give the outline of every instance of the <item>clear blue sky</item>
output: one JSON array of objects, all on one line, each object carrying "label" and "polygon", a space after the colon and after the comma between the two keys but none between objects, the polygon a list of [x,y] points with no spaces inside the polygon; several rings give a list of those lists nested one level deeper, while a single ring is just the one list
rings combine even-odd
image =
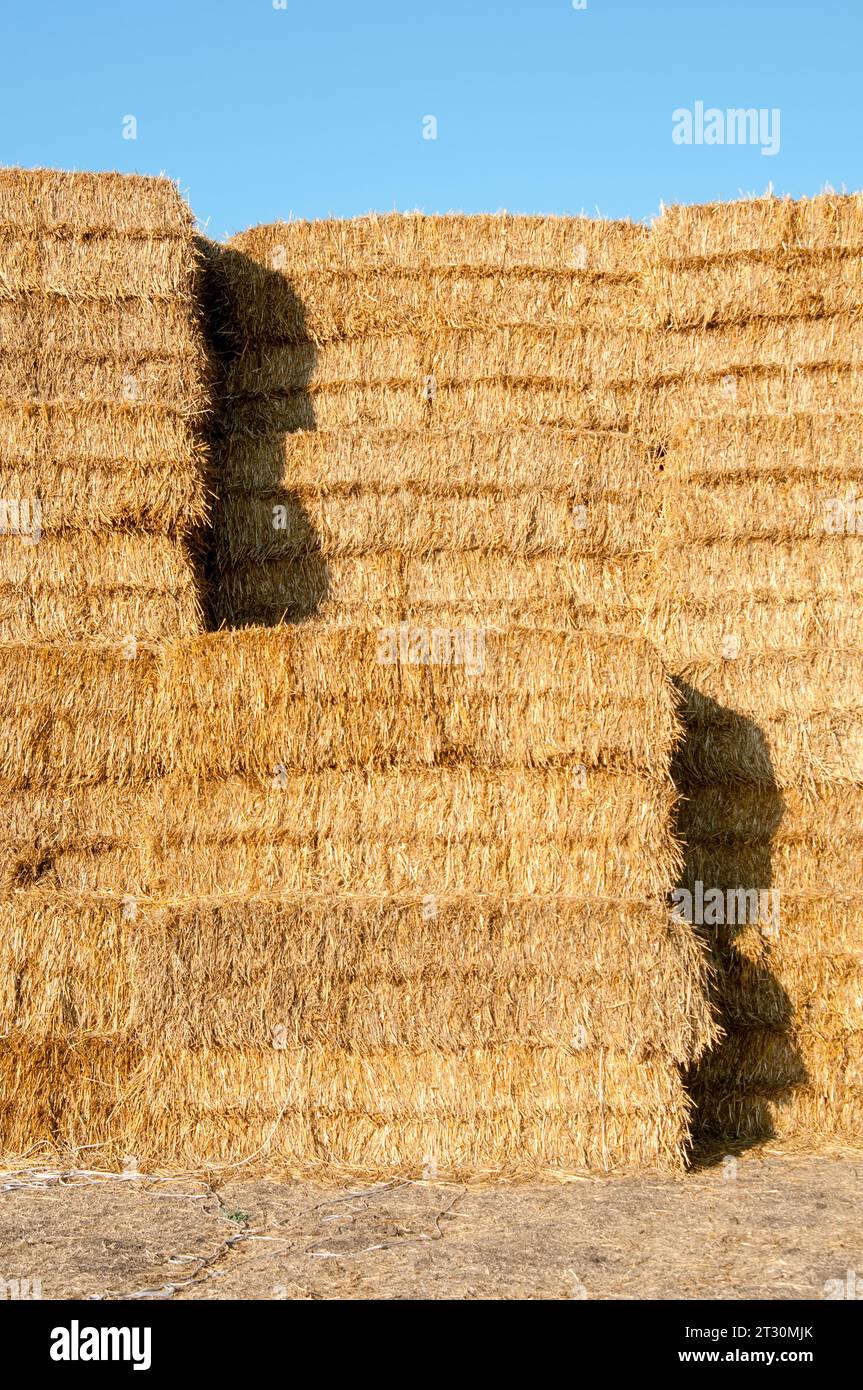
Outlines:
[{"label": "clear blue sky", "polygon": [[[200,220],[216,238],[277,217],[351,216],[371,210],[580,212],[648,219],[663,201],[703,201],[773,188],[799,196],[832,187],[863,188],[861,73],[863,2],[852,0],[589,0],[585,10],[574,10],[572,0],[289,0],[283,10],[264,0],[2,0],[3,76],[0,86],[0,163],[168,174],[179,181]],[[781,149],[772,157],[751,146],[673,144],[672,112],[699,102],[715,107],[780,108]],[[437,140],[423,139],[422,120],[432,114],[438,121]],[[124,116],[137,119],[137,140],[122,138]]]}]

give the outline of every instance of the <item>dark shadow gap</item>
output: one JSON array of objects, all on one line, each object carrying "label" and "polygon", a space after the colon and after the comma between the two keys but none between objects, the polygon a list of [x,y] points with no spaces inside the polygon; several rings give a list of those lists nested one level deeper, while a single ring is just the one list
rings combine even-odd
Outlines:
[{"label": "dark shadow gap", "polygon": [[[807,1080],[806,1068],[791,1031],[793,1010],[790,998],[771,969],[772,932],[782,930],[781,899],[774,896],[773,843],[786,806],[776,781],[767,742],[757,725],[676,678],[685,734],[673,760],[672,775],[679,795],[675,831],[684,848],[685,862],[679,886],[691,895],[697,932],[708,948],[714,968],[713,997],[725,1037],[685,1073],[685,1084],[693,1103],[693,1166],[706,1166],[776,1136],[770,1110],[790,1099],[795,1089]],[[725,904],[724,921],[710,923],[710,907],[698,913],[698,884],[704,895],[719,889]],[[752,783],[728,777],[728,755],[734,750],[738,761],[743,750]],[[742,952],[736,942],[746,928],[759,935],[758,952]],[[765,895],[758,903],[768,909],[768,920],[752,925],[753,890]],[[758,1049],[757,1033],[775,1034],[770,1053]],[[748,905],[747,921],[739,921],[744,900]]]},{"label": "dark shadow gap", "polygon": [[[296,491],[285,485],[285,436],[299,430],[315,430],[316,422],[309,385],[317,355],[307,333],[304,309],[285,274],[273,271],[235,250],[202,238],[199,302],[210,373],[212,408],[207,427],[209,522],[195,540],[193,560],[206,630],[300,623],[316,615],[329,594],[329,575],[319,536]],[[285,342],[280,325],[291,324],[290,341],[302,349],[294,357],[293,407],[289,424],[276,428],[265,397],[237,389],[237,369],[247,362],[268,373],[268,345]],[[281,384],[274,381],[270,390],[276,395]],[[242,295],[243,313],[237,310]]]}]

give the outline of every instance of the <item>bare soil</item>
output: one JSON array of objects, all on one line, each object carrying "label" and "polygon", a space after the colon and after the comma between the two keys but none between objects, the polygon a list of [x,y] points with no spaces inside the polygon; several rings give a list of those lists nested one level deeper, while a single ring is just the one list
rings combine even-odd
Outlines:
[{"label": "bare soil", "polygon": [[0,1174],[0,1279],[40,1280],[44,1299],[568,1299],[823,1299],[826,1282],[857,1272],[863,1292],[863,1152],[808,1156],[768,1146],[672,1179],[652,1176],[584,1177],[540,1184],[469,1187],[423,1181],[337,1188],[296,1182],[242,1181],[214,1188],[200,1181],[110,1178],[73,1174]]}]

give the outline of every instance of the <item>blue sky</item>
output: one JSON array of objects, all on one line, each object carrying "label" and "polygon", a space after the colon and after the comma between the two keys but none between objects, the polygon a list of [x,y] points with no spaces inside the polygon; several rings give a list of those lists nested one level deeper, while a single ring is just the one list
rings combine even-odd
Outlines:
[{"label": "blue sky", "polygon": [[[850,190],[863,188],[860,77],[863,5],[857,0],[730,0],[708,5],[695,0],[588,0],[584,10],[565,0],[288,0],[281,10],[268,0],[91,0],[2,0],[4,68],[0,94],[0,163],[168,174],[178,180],[202,224],[217,238],[278,217],[350,216],[373,210],[581,212],[649,219],[662,201],[696,202],[773,189],[799,197],[829,185]],[[749,107],[780,110],[780,152],[765,156],[758,145],[674,144],[671,113],[699,102],[710,108]],[[436,117],[437,139],[423,139],[423,117]],[[136,117],[137,139],[122,138],[126,116]]]}]

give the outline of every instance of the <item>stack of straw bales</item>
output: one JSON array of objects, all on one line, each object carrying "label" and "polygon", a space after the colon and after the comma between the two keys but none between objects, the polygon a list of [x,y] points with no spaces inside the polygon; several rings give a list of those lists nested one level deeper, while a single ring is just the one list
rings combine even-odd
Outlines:
[{"label": "stack of straw bales", "polygon": [[[91,1071],[87,1048],[94,1047],[122,1075],[109,1042],[123,1031],[123,976],[111,974],[104,949],[121,935],[123,905],[143,890],[151,796],[139,750],[154,740],[155,646],[160,639],[200,633],[201,619],[193,550],[204,514],[203,458],[199,427],[208,387],[195,281],[197,262],[191,218],[174,185],[165,179],[5,169],[0,174],[0,632],[0,809],[4,830],[0,859],[0,1053],[3,1150],[26,1150],[61,1133],[63,1112],[80,1107],[79,1144],[89,1143],[87,1113],[101,1093],[98,1067]],[[85,895],[95,891],[121,906],[94,916]],[[83,1030],[75,1021],[84,1010],[91,1020]]]},{"label": "stack of straw bales", "polygon": [[31,784],[64,789],[37,866],[0,907],[4,970],[0,992],[3,1150],[88,1151],[90,1167],[132,1156],[145,1166],[247,1165],[300,1172],[485,1172],[616,1166],[678,1167],[686,1151],[690,1110],[678,1067],[697,1057],[712,1038],[703,956],[690,930],[670,918],[666,896],[680,865],[671,830],[670,752],[678,732],[672,693],[657,659],[642,641],[517,630],[488,636],[482,669],[381,661],[378,631],[309,624],[299,629],[211,634],[120,665],[74,652],[21,658],[20,690],[37,680],[66,741],[48,748],[36,723],[2,746],[6,813],[14,837]]},{"label": "stack of straw bales", "polygon": [[[2,906],[2,1144],[7,1153],[38,1146],[112,1164],[131,1154],[144,1166],[245,1165],[300,1172],[502,1172],[558,1167],[681,1166],[689,1138],[689,1105],[680,1074],[713,1040],[703,954],[691,930],[669,917],[667,897],[680,869],[671,829],[670,755],[679,733],[671,690],[656,657],[641,640],[577,632],[578,620],[628,603],[625,567],[645,544],[636,476],[648,454],[604,416],[628,344],[619,326],[631,302],[639,233],[583,223],[415,217],[255,231],[211,263],[225,394],[220,429],[223,504],[216,549],[230,622],[246,625],[305,616],[304,625],[211,634],[127,653],[18,648],[7,664],[7,689],[18,723],[0,749],[0,772],[12,845],[1,868],[11,886]],[[572,506],[588,508],[588,526],[573,529]]]},{"label": "stack of straw bales", "polygon": [[643,375],[648,335],[633,323],[646,229],[585,219],[395,215],[342,222],[279,224],[250,230],[214,259],[222,282],[223,418],[216,548],[221,575],[220,618],[232,625],[315,618],[332,623],[472,620],[503,629],[513,623],[544,627],[625,625],[640,578],[652,515],[643,480],[656,472],[649,450],[630,429],[632,404],[618,384]]},{"label": "stack of straw bales", "polygon": [[685,795],[679,827],[687,846],[686,886],[770,890],[767,923],[707,924],[718,959],[726,1038],[693,1081],[705,1124],[721,1135],[859,1136],[863,1114],[863,887],[859,838],[863,821],[863,524],[860,414],[863,361],[863,198],[825,196],[799,203],[768,199],[729,205],[669,209],[655,227],[644,300],[656,335],[657,376],[645,412],[647,433],[667,432],[668,452],[661,462],[662,520],[650,628],[683,691],[688,735],[678,760],[678,782]]},{"label": "stack of straw bales", "polygon": [[201,631],[198,595],[189,545],[205,513],[201,451],[195,423],[206,402],[206,376],[195,304],[196,254],[190,214],[171,181],[127,176],[0,170],[0,642],[152,639]]}]

